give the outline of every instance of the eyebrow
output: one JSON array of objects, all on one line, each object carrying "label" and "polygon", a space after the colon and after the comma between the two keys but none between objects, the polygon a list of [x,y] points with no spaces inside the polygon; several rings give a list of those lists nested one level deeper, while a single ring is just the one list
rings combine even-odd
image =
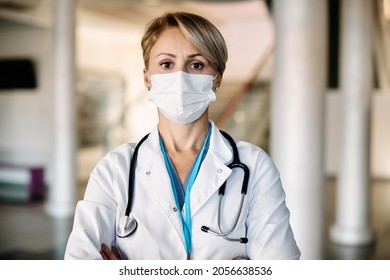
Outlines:
[{"label": "eyebrow", "polygon": [[[175,58],[176,58],[176,55],[169,53],[160,53],[156,55],[156,58],[163,55],[169,56]],[[195,53],[195,54],[188,55],[188,58],[193,58],[199,56],[205,57],[199,53]]]}]

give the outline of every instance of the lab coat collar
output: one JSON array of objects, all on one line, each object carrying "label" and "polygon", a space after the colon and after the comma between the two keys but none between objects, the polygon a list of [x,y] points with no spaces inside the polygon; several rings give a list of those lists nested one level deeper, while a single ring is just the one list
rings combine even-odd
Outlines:
[{"label": "lab coat collar", "polygon": [[[220,132],[216,126],[213,121],[210,120],[211,127],[212,131],[210,139],[209,149],[208,153],[211,153],[219,159],[223,163],[226,165],[232,161],[232,149],[227,141]],[[156,125],[150,133],[149,137],[145,140],[145,145],[141,145],[138,153],[143,155],[138,157],[138,161],[141,166],[148,165],[157,155],[161,153],[159,141],[159,137],[158,126]]]},{"label": "lab coat collar", "polygon": [[[160,149],[158,128],[156,126],[151,132],[148,138],[139,149],[138,163],[136,176],[141,179],[142,184],[151,192],[173,224],[180,235],[182,235],[181,230],[181,224],[177,214],[171,210],[176,206],[174,200],[169,177],[165,169],[165,163]],[[194,216],[227,179],[232,171],[227,165],[232,159],[232,153],[230,145],[224,138],[212,121],[210,121],[212,132],[210,138],[210,142],[208,151],[204,159],[192,189],[191,194],[191,216]],[[154,176],[150,176],[146,174],[154,174]]]},{"label": "lab coat collar", "polygon": [[233,157],[232,150],[229,143],[228,142],[223,136],[220,132],[219,130],[214,123],[214,122],[210,121],[212,128],[212,136],[210,140],[210,144],[209,149],[217,158],[226,165],[230,162],[231,162]]}]

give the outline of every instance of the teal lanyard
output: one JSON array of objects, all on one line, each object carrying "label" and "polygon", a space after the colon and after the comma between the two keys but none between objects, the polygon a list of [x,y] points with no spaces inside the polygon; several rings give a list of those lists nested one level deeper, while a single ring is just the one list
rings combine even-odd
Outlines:
[{"label": "teal lanyard", "polygon": [[188,260],[192,250],[191,240],[192,234],[191,214],[190,207],[190,193],[201,165],[202,160],[206,149],[205,148],[209,140],[211,132],[211,126],[210,126],[201,150],[198,155],[188,181],[187,190],[185,196],[185,208],[186,216],[185,221],[182,214],[177,192],[173,175],[173,171],[171,170],[170,165],[168,161],[168,156],[161,138],[160,136],[160,147],[163,154],[164,159],[167,170],[169,175],[174,196],[176,204],[182,225],[182,229],[185,241],[187,257]]}]

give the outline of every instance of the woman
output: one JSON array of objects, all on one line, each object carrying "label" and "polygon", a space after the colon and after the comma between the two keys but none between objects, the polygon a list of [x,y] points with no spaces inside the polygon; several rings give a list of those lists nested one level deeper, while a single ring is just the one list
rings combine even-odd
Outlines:
[{"label": "woman", "polygon": [[[144,81],[149,91],[148,99],[157,105],[159,122],[135,153],[135,144],[126,144],[107,154],[97,165],[91,175],[84,198],[77,206],[73,230],[70,236],[65,255],[66,259],[246,259],[298,259],[300,255],[289,222],[289,212],[285,203],[285,196],[276,168],[264,151],[253,145],[243,142],[237,142],[238,155],[249,171],[247,194],[240,208],[243,170],[226,166],[233,161],[233,151],[235,144],[230,142],[208,118],[208,104],[215,100],[215,93],[221,84],[228,53],[222,35],[208,20],[193,14],[178,12],[166,14],[152,21],[147,27],[142,40],[143,55],[145,64]],[[138,153],[135,169],[134,189],[128,195],[130,160]],[[220,205],[218,190],[226,180],[225,194]],[[129,197],[132,204],[131,213],[124,217]],[[122,238],[128,234],[126,224],[134,230],[129,236]],[[137,225],[129,222],[133,218],[137,221]]]}]

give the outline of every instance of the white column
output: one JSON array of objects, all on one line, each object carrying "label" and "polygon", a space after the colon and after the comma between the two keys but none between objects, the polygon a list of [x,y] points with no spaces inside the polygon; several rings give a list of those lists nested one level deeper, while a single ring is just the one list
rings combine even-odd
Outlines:
[{"label": "white column", "polygon": [[364,245],[374,241],[370,226],[370,168],[369,164],[370,130],[370,115],[372,84],[372,39],[371,35],[372,11],[372,1],[362,0],[343,0],[341,8],[341,77],[340,84],[343,104],[342,109],[340,167],[337,184],[336,199],[336,213],[335,222],[330,232],[331,238],[334,242],[347,245]]},{"label": "white column", "polygon": [[74,72],[75,14],[75,4],[74,0],[53,0],[54,10],[53,22],[54,26],[54,86],[54,112],[55,116],[54,123],[54,166],[54,178],[52,185],[49,189],[48,200],[46,206],[46,210],[48,214],[56,218],[63,218],[70,217],[74,212],[76,193],[76,159],[75,154],[76,150],[75,143],[75,115],[74,92]]},{"label": "white column", "polygon": [[323,161],[324,97],[326,85],[327,31],[327,1],[323,0],[275,0],[273,4],[276,33],[276,45],[271,99],[270,154],[280,172],[283,185],[287,194],[286,201],[291,213],[291,224],[299,247],[302,253],[301,259],[321,259],[323,255],[324,212],[323,171]]}]

